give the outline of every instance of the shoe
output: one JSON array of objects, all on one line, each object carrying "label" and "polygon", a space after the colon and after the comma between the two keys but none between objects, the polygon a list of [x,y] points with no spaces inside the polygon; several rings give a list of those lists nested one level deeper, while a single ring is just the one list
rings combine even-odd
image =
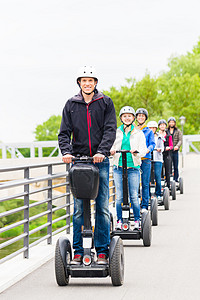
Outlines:
[{"label": "shoe", "polygon": [[142,208],[141,211],[141,213],[143,213],[149,210],[145,209],[147,208]]},{"label": "shoe", "polygon": [[136,229],[140,230],[141,228],[141,223],[138,219],[136,222],[135,220],[135,224],[134,227],[135,225],[134,229]]},{"label": "shoe", "polygon": [[104,254],[99,254],[96,262],[97,264],[102,265],[108,264],[108,259],[106,255]]},{"label": "shoe", "polygon": [[71,262],[71,264],[76,265],[78,265],[82,263],[82,257],[83,259],[82,255],[78,254],[76,254]]},{"label": "shoe", "polygon": [[122,230],[122,224],[121,220],[118,220],[117,223],[116,230]]}]

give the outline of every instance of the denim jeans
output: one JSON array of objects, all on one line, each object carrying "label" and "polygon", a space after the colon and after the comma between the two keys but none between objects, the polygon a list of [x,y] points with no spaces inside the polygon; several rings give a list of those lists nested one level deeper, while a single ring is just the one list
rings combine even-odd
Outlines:
[{"label": "denim jeans", "polygon": [[151,168],[151,163],[150,159],[146,159],[142,160],[141,168],[142,172],[141,178],[142,180],[142,200],[141,207],[144,208],[148,209],[149,199],[149,186],[150,182]]},{"label": "denim jeans", "polygon": [[164,166],[164,173],[166,178],[167,186],[170,190],[170,180],[171,166],[172,162],[171,159],[172,161],[171,156],[171,152],[167,151],[166,150],[163,154]]},{"label": "denim jeans", "polygon": [[178,167],[178,150],[176,151],[172,151],[172,160],[174,168],[174,174],[173,178],[177,183],[178,181],[179,176]]},{"label": "denim jeans", "polygon": [[156,185],[156,196],[161,196],[161,178],[162,166],[162,162],[156,161],[158,162],[154,162],[154,170]]},{"label": "denim jeans", "polygon": [[[134,217],[135,221],[139,220],[140,218],[140,206],[138,198],[138,193],[140,178],[140,173],[139,169],[133,168],[129,168],[127,169],[128,177],[128,181],[129,197],[131,205],[133,209]],[[123,203],[123,190],[122,171],[122,167],[118,167],[114,166],[113,169],[114,180],[115,184],[117,197],[116,204],[117,219],[122,221],[122,208],[121,204]]]},{"label": "denim jeans", "polygon": [[[102,163],[96,163],[95,166],[97,166],[99,170],[99,190],[98,195],[96,199],[96,207],[95,224],[94,239],[94,243],[97,255],[101,253],[108,255],[108,249],[110,241],[110,224],[109,201],[109,161],[107,157]],[[79,199],[74,199],[74,203],[73,226],[73,242],[74,254],[79,254],[83,255],[81,228],[84,222],[83,219],[83,201],[85,200]]]}]

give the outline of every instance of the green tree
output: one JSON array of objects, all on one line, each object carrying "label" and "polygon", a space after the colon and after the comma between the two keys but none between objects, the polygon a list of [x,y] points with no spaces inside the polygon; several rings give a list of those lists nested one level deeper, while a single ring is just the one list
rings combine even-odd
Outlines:
[{"label": "green tree", "polygon": [[163,100],[158,88],[158,79],[151,77],[149,73],[146,73],[144,77],[140,81],[136,81],[136,79],[132,78],[126,79],[127,83],[127,86],[122,86],[118,89],[111,87],[109,91],[104,91],[105,94],[110,96],[114,102],[115,106],[117,117],[121,108],[126,105],[132,106],[135,110],[138,108],[143,107],[148,110],[150,115],[154,118],[158,115],[162,115],[163,111]]},{"label": "green tree", "polygon": [[34,132],[35,134],[35,139],[38,141],[46,141],[57,140],[57,137],[58,135],[61,122],[61,117],[60,115],[56,116],[57,115],[52,115],[47,121],[43,122],[43,124],[37,126]]},{"label": "green tree", "polygon": [[[35,134],[35,139],[38,141],[57,141],[61,122],[61,117],[60,115],[56,116],[57,115],[52,115],[47,121],[43,122],[43,124],[37,126],[34,132]],[[54,149],[55,148],[49,147],[51,148],[43,148],[43,156],[49,156]],[[57,149],[53,155],[53,156],[57,156],[58,155],[58,151]],[[36,150],[36,156],[37,154],[37,148]]]},{"label": "green tree", "polygon": [[169,59],[168,66],[170,70],[165,74],[169,77],[167,78],[172,78],[170,77],[174,76],[178,77],[183,76],[188,73],[189,74],[192,76],[193,75],[198,74],[200,77],[200,39],[195,46],[193,48],[191,52],[187,52],[187,54],[185,55],[178,56],[174,56]]}]

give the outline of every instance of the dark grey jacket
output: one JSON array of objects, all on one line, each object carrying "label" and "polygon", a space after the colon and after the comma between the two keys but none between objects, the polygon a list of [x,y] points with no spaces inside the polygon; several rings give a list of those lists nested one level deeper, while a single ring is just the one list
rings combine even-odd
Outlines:
[{"label": "dark grey jacket", "polygon": [[115,110],[113,102],[109,97],[101,93],[96,90],[93,98],[90,103],[86,103],[83,98],[81,92],[67,101],[63,110],[62,121],[61,120],[60,132],[58,136],[59,145],[62,155],[69,153],[74,155],[78,154],[92,156],[97,153],[101,153],[107,156],[110,154],[110,150],[115,140],[117,127]]}]

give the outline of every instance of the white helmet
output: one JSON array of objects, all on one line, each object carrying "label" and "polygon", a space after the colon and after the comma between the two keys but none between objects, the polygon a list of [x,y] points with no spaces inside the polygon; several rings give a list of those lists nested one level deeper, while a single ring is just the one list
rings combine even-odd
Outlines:
[{"label": "white helmet", "polygon": [[134,115],[135,117],[135,110],[130,106],[126,106],[122,107],[120,111],[119,116],[121,119],[121,115],[126,113],[130,113]]},{"label": "white helmet", "polygon": [[95,68],[92,66],[84,66],[80,68],[77,74],[77,85],[78,83],[79,85],[78,81],[81,79],[79,78],[85,77],[94,78],[98,83],[98,79]]},{"label": "white helmet", "polygon": [[158,123],[155,121],[149,121],[147,125],[147,127],[149,127],[154,128],[152,127],[158,128]]}]

